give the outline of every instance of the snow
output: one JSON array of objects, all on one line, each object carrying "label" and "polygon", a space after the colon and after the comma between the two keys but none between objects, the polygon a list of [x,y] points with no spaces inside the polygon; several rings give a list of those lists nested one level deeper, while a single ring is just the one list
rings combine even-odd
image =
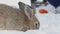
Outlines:
[{"label": "snow", "polygon": [[[47,6],[41,6],[38,8],[36,8],[36,12],[35,16],[36,16],[40,23],[40,29],[38,30],[29,30],[25,32],[13,30],[0,30],[0,34],[60,34],[60,14],[55,14],[55,12],[56,12],[54,7],[52,5],[48,4]],[[22,0],[17,0],[19,1],[15,0],[0,0],[0,5],[2,3],[7,4],[11,6],[18,7],[18,4],[17,3]],[[37,11],[42,8],[48,11],[48,14],[41,14]]]},{"label": "snow", "polygon": [[60,13],[60,7],[59,5],[56,9],[57,14]]},{"label": "snow", "polygon": [[25,0],[0,0],[0,4],[5,4],[16,7],[17,9],[18,7],[18,2],[22,2],[26,4],[31,5],[31,4],[30,0],[29,1]]}]

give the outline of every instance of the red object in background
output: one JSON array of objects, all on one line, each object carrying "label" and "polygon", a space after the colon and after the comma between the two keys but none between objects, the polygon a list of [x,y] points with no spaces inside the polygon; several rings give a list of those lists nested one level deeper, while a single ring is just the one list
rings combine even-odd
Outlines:
[{"label": "red object in background", "polygon": [[39,12],[41,14],[47,14],[48,12],[48,11],[44,9],[40,9]]}]

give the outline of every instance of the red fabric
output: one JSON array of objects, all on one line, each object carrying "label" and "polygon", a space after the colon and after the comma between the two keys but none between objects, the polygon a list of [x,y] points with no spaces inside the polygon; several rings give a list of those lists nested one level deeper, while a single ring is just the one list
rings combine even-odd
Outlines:
[{"label": "red fabric", "polygon": [[49,12],[47,10],[41,9],[39,11],[40,14],[47,14]]}]

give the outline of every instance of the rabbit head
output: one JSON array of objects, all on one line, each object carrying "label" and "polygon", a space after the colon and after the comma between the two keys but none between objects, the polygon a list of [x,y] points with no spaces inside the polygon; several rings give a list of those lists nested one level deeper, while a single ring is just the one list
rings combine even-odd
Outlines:
[{"label": "rabbit head", "polygon": [[30,26],[29,30],[34,30],[39,29],[40,24],[35,15],[35,12],[33,8],[32,7],[21,2],[18,3],[20,10],[21,8],[21,12],[22,10],[27,16],[29,20],[29,28]]}]

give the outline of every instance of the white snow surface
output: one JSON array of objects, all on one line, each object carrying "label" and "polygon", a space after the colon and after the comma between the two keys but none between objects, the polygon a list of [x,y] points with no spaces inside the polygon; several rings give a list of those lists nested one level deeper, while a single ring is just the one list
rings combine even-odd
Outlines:
[{"label": "white snow surface", "polygon": [[22,2],[31,6],[31,4],[30,0],[0,0],[0,4],[5,4],[16,7],[18,8],[18,2]]},{"label": "white snow surface", "polygon": [[[29,30],[25,32],[13,30],[0,30],[0,34],[60,34],[60,14],[55,14],[55,12],[56,12],[54,7],[52,5],[48,4],[47,6],[41,6],[38,8],[36,8],[36,12],[35,16],[36,16],[40,23],[40,29],[38,30]],[[14,7],[18,7],[18,4],[17,3],[22,0],[0,0],[0,4],[3,4],[1,3],[6,4],[7,4]],[[37,11],[42,8],[48,11],[48,14],[41,14]]]}]

